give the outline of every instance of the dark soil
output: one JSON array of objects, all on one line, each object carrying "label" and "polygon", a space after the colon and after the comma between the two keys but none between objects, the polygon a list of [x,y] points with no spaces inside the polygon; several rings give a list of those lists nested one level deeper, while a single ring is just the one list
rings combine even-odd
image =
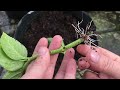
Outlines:
[{"label": "dark soil", "polygon": [[[76,33],[74,29],[71,24],[77,24],[78,20],[76,18],[69,14],[65,14],[64,12],[60,11],[40,11],[42,12],[31,24],[29,28],[25,33],[21,43],[22,43],[27,47],[29,54],[29,56],[31,56],[33,52],[36,45],[40,38],[44,37],[49,38],[47,37],[52,37],[56,35],[61,35],[63,37],[65,44],[67,44],[77,39],[76,37]],[[56,67],[55,73],[57,72],[62,60],[63,55],[61,53],[60,55],[57,62]],[[76,52],[75,57],[77,59],[81,56]]]}]

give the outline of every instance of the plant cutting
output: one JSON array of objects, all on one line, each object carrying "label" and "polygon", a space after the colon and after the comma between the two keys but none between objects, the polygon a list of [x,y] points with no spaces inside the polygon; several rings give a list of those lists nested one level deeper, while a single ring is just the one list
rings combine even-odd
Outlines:
[{"label": "plant cutting", "polygon": [[[33,50],[31,50],[30,48],[34,49],[35,46],[39,39],[44,36],[48,38],[49,43],[51,42],[52,38],[49,38],[57,34],[60,34],[63,38],[64,39],[62,45],[59,49],[50,51],[50,54],[53,54],[62,53],[63,57],[66,50],[73,47],[73,48],[80,44],[84,42],[85,44],[97,46],[97,44],[95,44],[96,41],[97,40],[92,38],[97,36],[91,28],[92,26],[93,28],[93,23],[92,21],[86,22],[88,23],[84,26],[86,27],[81,26],[85,21],[84,19],[80,20],[77,19],[70,14],[67,14],[63,12],[56,12],[58,11],[51,12],[47,11],[45,12],[37,12],[31,15],[29,13],[29,21],[31,16],[32,20],[33,21],[28,22],[27,19],[25,22],[23,19],[23,22],[20,21],[18,29],[15,35],[17,35],[15,38],[18,40],[16,40],[13,38],[8,36],[7,34],[3,33],[1,37],[1,47],[2,55],[4,54],[3,58],[4,57],[7,58],[5,62],[1,61],[2,62],[1,66],[3,66],[7,71],[3,78],[10,79],[17,79],[21,77],[24,73],[26,69],[26,68],[29,64],[29,63],[37,58],[37,55],[32,55]],[[66,31],[69,32],[69,30],[71,30],[69,34],[72,36],[67,35],[64,37]],[[24,30],[23,31],[18,33],[20,37],[19,38],[17,33],[20,30]],[[7,44],[13,48],[4,47],[7,45]],[[17,65],[17,68],[14,63],[18,63],[21,65]],[[19,26],[23,25],[23,23],[24,21],[24,26],[22,26],[22,28]],[[6,64],[6,62],[10,62],[9,63],[9,64]],[[11,64],[15,65],[14,68]],[[61,17],[55,17],[59,15]],[[27,41],[28,39],[32,41]],[[71,39],[74,39],[72,42]],[[39,21],[38,19],[40,19],[40,23]],[[51,31],[49,30],[53,30],[53,32]],[[6,43],[4,42],[6,39]],[[27,29],[25,27],[27,26]],[[26,29],[27,30],[25,30],[22,29]],[[32,36],[35,35],[34,37]],[[65,38],[68,37],[70,38]],[[5,66],[8,65],[7,67]],[[34,29],[34,33],[33,31]],[[74,38],[73,36],[74,34]],[[27,17],[28,19],[28,16]],[[36,17],[38,18],[35,18]],[[60,26],[62,27],[59,27]],[[57,30],[57,33],[56,32]],[[18,47],[20,48],[17,48]],[[9,67],[11,68],[8,68]]]}]

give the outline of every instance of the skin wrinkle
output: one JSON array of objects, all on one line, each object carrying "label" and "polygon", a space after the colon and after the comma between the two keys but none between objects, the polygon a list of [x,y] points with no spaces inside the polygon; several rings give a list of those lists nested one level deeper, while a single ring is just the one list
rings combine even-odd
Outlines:
[{"label": "skin wrinkle", "polygon": [[111,61],[106,57],[105,56],[106,60],[105,58],[104,63],[101,64],[103,65],[99,65],[103,67],[102,68],[101,72],[103,72],[107,71],[111,68],[113,67],[113,63],[111,63]]},{"label": "skin wrinkle", "polygon": [[[116,71],[118,70],[114,70],[115,63],[114,62],[110,62],[112,61],[107,58],[106,62],[104,63],[106,64],[100,65],[104,67],[102,71],[104,73],[106,73],[106,71],[112,70],[110,71],[112,72]],[[111,73],[109,71],[107,74],[111,76]],[[114,75],[113,74],[113,76],[114,76]]]},{"label": "skin wrinkle", "polygon": [[118,58],[120,57],[111,52],[109,52],[109,54],[111,54],[115,55],[115,57],[114,59],[112,56],[108,55],[108,52],[109,51],[107,51],[103,48],[99,47],[98,49],[97,47],[98,52],[100,52],[107,57],[113,58],[112,59],[112,60],[116,61],[120,63],[120,60],[119,59],[115,59]]}]

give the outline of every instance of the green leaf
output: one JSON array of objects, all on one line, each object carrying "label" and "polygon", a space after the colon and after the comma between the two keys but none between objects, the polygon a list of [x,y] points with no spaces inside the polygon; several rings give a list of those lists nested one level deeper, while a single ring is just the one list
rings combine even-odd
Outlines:
[{"label": "green leaf", "polygon": [[27,54],[28,54],[27,50],[24,45],[23,46],[20,42],[9,36],[5,33],[3,31],[3,34],[2,34],[0,42],[3,50],[6,54],[7,56],[14,60],[18,60],[25,61],[27,60]]},{"label": "green leaf", "polygon": [[20,61],[16,61],[9,58],[4,52],[0,46],[0,65],[4,68],[9,71],[15,71],[23,67],[23,66],[25,62]]},{"label": "green leaf", "polygon": [[20,79],[22,77],[23,71],[22,69],[14,72],[9,72],[11,71],[6,72],[2,79]]}]

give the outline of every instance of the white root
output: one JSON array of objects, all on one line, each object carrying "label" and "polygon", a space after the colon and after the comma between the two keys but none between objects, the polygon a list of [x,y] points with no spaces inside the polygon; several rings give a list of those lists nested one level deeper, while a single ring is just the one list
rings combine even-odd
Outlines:
[{"label": "white root", "polygon": [[[95,47],[99,47],[95,44],[93,43],[100,40],[95,40],[90,37],[91,36],[100,36],[101,38],[101,36],[93,33],[89,35],[86,35],[89,33],[87,33],[91,26],[93,21],[92,21],[86,26],[86,30],[84,30],[84,29],[80,27],[80,25],[83,21],[82,19],[80,23],[79,20],[77,25],[78,26],[76,26],[72,24],[72,25],[74,28],[77,35],[77,38],[81,37],[79,38],[83,38],[84,39],[84,43],[91,46],[94,45]],[[79,36],[80,37],[78,37],[78,36]],[[85,38],[86,37],[88,38]]]}]

